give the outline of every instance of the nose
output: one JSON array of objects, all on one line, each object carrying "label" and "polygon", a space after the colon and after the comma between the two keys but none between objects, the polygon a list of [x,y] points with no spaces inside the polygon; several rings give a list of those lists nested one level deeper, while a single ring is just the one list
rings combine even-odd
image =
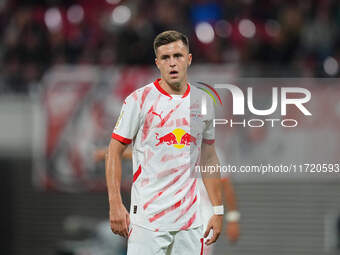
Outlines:
[{"label": "nose", "polygon": [[169,61],[170,67],[175,67],[176,66],[176,62],[174,57],[170,57],[170,63]]}]

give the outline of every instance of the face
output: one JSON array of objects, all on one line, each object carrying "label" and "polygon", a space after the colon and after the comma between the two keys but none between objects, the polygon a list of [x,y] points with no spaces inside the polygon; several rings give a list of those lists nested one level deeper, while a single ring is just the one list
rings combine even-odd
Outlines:
[{"label": "face", "polygon": [[157,66],[160,71],[162,79],[175,90],[179,90],[186,82],[187,78],[187,68],[191,65],[192,55],[188,51],[188,49],[181,40],[180,40],[161,46],[157,48],[157,56],[155,60]]}]

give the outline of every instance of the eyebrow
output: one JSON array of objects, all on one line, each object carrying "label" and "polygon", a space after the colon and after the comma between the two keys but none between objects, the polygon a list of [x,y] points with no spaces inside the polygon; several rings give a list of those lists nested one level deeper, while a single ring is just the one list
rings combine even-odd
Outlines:
[{"label": "eyebrow", "polygon": [[161,54],[160,58],[163,59],[169,58],[170,56],[166,54],[162,55]]},{"label": "eyebrow", "polygon": [[[169,58],[171,56],[168,54],[163,54],[165,55],[161,55],[160,58],[163,59]],[[173,56],[178,57],[183,56],[183,54],[181,53],[174,53]]]}]

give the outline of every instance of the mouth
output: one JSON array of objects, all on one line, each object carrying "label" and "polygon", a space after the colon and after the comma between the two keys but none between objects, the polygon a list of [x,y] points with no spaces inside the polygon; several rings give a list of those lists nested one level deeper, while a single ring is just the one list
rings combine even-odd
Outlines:
[{"label": "mouth", "polygon": [[170,71],[169,75],[170,73],[170,76],[177,76],[178,75],[178,71]]}]

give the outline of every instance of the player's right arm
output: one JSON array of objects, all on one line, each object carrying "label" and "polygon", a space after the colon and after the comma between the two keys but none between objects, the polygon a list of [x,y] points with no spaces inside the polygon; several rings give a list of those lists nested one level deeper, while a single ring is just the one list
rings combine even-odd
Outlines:
[{"label": "player's right arm", "polygon": [[122,170],[122,166],[121,162],[123,153],[127,146],[127,145],[117,140],[112,138],[110,142],[106,156],[105,166],[106,168],[106,178],[108,193],[109,203],[109,207],[110,223],[113,233],[118,234],[124,237],[128,237],[128,230],[130,223],[130,218],[128,212],[123,204],[120,191],[121,180]]},{"label": "player's right arm", "polygon": [[108,191],[110,214],[110,222],[112,231],[116,234],[126,237],[128,236],[128,230],[130,223],[130,219],[129,214],[122,202],[120,190],[122,170],[122,166],[121,162],[123,153],[129,143],[131,144],[138,131],[140,123],[140,105],[137,96],[128,96],[124,102],[120,115],[116,123],[107,152],[105,164],[106,170],[106,179]]},{"label": "player's right arm", "polygon": [[[108,149],[107,147],[103,147],[103,148],[96,149],[93,154],[93,159],[95,162],[99,162],[105,160],[105,157]],[[128,146],[126,150],[125,149],[122,155],[122,158],[125,159],[132,160],[132,150],[131,146]]]}]

